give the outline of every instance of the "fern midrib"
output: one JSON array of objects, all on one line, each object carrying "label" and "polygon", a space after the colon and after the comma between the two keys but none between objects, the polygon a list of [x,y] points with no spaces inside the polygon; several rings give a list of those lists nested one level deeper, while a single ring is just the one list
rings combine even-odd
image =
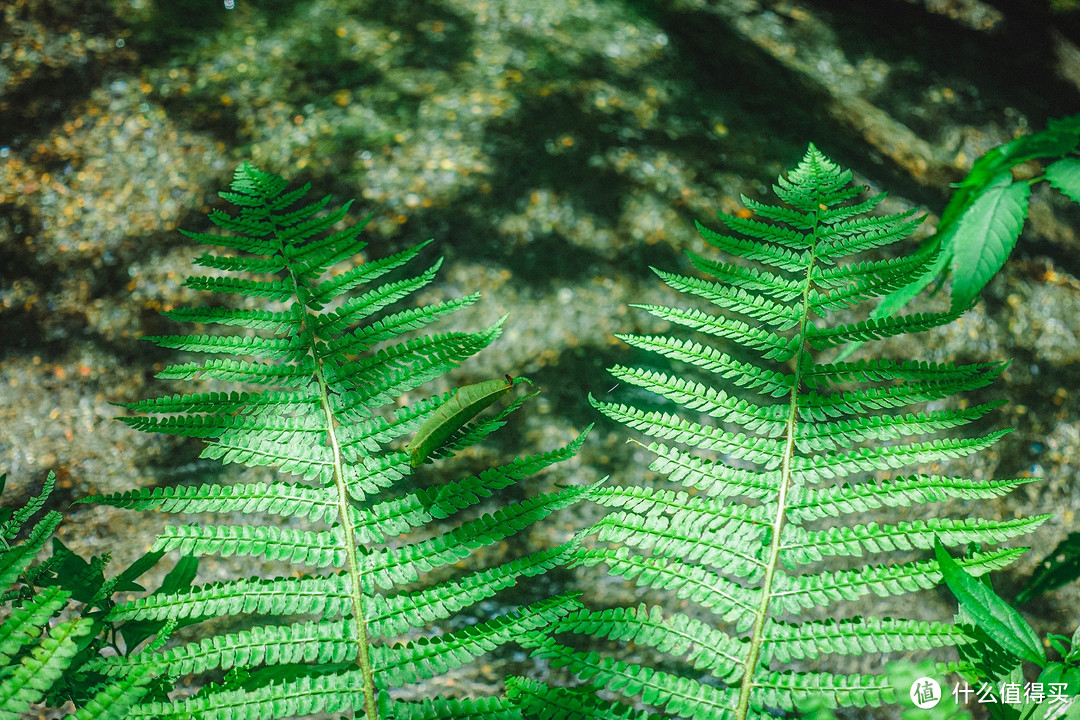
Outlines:
[{"label": "fern midrib", "polygon": [[772,529],[769,552],[761,585],[761,594],[751,633],[735,716],[735,720],[746,720],[749,710],[751,692],[754,686],[754,679],[763,641],[763,632],[772,595],[772,588],[781,548],[781,536],[786,514],[786,499],[792,484],[792,462],[795,455],[800,386],[803,369],[802,353],[807,352],[806,329],[809,319],[809,299],[813,283],[812,274],[816,263],[819,221],[816,212],[811,234],[815,242],[810,250],[801,297],[801,309],[797,332],[800,339],[800,349],[795,355],[794,379],[791,386],[789,410],[785,425],[784,446],[780,468],[780,479],[777,498],[776,513],[771,525]]},{"label": "fern midrib", "polygon": [[[363,681],[365,715],[368,720],[378,720],[373,671],[369,649],[369,638],[357,552],[356,532],[343,471],[343,456],[336,432],[337,419],[329,403],[329,388],[324,371],[324,362],[319,355],[307,295],[296,274],[292,262],[286,261],[286,266],[293,288],[293,293],[303,310],[301,328],[307,351],[313,359],[314,375],[318,384],[320,405],[324,414],[328,440],[332,455],[334,484],[337,492],[336,503],[341,524],[346,554],[347,570],[350,580],[350,597],[358,651],[357,661]],[[279,244],[279,252],[285,257],[284,244],[276,222],[274,232]]]}]

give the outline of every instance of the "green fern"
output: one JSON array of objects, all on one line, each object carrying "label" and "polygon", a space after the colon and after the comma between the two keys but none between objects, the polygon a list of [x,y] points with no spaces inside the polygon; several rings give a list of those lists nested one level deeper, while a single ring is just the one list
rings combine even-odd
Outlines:
[{"label": "green fern", "polygon": [[[226,673],[188,698],[135,707],[131,717],[270,718],[357,711],[366,718],[517,717],[503,699],[430,699],[415,702],[393,699],[388,692],[442,674],[578,607],[571,597],[557,597],[450,632],[436,627],[523,577],[537,575],[568,558],[571,543],[439,582],[425,581],[429,571],[450,566],[589,494],[589,487],[569,488],[503,505],[496,512],[444,525],[493,494],[575,453],[585,434],[562,449],[517,459],[475,475],[423,487],[415,485],[405,442],[453,393],[402,404],[403,395],[447,372],[500,336],[502,320],[479,332],[414,333],[446,315],[477,300],[476,295],[416,308],[398,308],[398,302],[432,281],[440,262],[417,274],[385,282],[383,276],[417,258],[426,243],[334,272],[362,251],[361,224],[338,228],[350,206],[324,213],[330,198],[302,204],[309,187],[288,190],[286,180],[243,164],[223,198],[240,209],[237,215],[215,210],[209,217],[224,234],[184,233],[197,242],[225,248],[229,254],[204,254],[196,262],[221,274],[189,278],[188,287],[253,299],[242,307],[187,308],[166,313],[175,320],[241,327],[241,335],[172,335],[150,338],[162,347],[217,355],[202,362],[169,365],[160,378],[242,381],[249,389],[164,396],[127,405],[137,415],[122,419],[137,429],[207,439],[202,456],[250,466],[273,466],[301,481],[146,489],[89,500],[143,511],[245,513],[245,524],[166,526],[154,550],[285,561],[307,573],[297,577],[245,578],[141,598],[112,610],[112,621],[196,623],[209,618],[248,615],[247,626],[156,653],[174,681],[186,674]],[[525,398],[519,398],[497,413],[454,432],[430,455],[441,458],[476,442],[500,427]],[[308,519],[323,529],[297,528],[292,519]]]},{"label": "green fern", "polygon": [[[53,537],[53,553],[43,563],[33,563],[63,519],[55,509],[45,513],[31,525],[30,520],[43,508],[55,485],[55,474],[50,472],[39,493],[20,508],[0,507],[0,588],[5,618],[0,627],[0,720],[16,720],[44,707],[59,707],[70,701],[76,705],[75,717],[81,720],[122,718],[148,691],[158,667],[150,661],[131,666],[118,662],[114,681],[104,682],[100,675],[86,671],[91,658],[106,644],[113,629],[100,619],[106,609],[114,605],[111,594],[141,588],[132,581],[156,563],[157,557],[148,554],[112,580],[106,580],[101,572],[108,561],[108,556],[87,563]],[[0,494],[7,478],[0,474]]]},{"label": "green fern", "polygon": [[[652,470],[667,477],[670,486],[604,486],[595,497],[608,511],[593,529],[599,544],[576,553],[577,565],[606,565],[611,573],[651,589],[657,605],[576,611],[526,638],[536,654],[603,688],[677,717],[698,720],[768,718],[822,701],[827,706],[874,706],[895,700],[887,676],[829,673],[829,656],[919,651],[969,642],[964,628],[938,622],[840,615],[841,603],[870,595],[899,596],[941,584],[942,574],[930,551],[937,537],[947,546],[1000,543],[1035,529],[1047,516],[1004,520],[941,517],[879,524],[848,519],[852,513],[956,499],[996,498],[1030,479],[984,482],[924,473],[874,480],[871,474],[970,455],[994,443],[1003,432],[967,437],[934,435],[971,422],[996,406],[991,402],[957,410],[910,408],[989,384],[1005,365],[878,361],[829,362],[824,351],[849,342],[894,336],[950,323],[959,313],[932,313],[825,324],[815,320],[904,286],[934,258],[920,257],[845,262],[849,255],[900,241],[920,222],[911,212],[883,216],[869,215],[882,196],[859,202],[850,177],[811,145],[802,162],[774,187],[783,207],[743,199],[755,219],[721,216],[736,236],[698,227],[705,240],[732,256],[758,262],[757,267],[689,255],[693,265],[720,280],[715,282],[656,271],[669,286],[721,308],[723,314],[682,307],[637,306],[664,320],[705,335],[703,342],[670,336],[622,335],[624,342],[690,366],[687,376],[620,366],[611,369],[618,381],[655,392],[680,409],[674,413],[591,399],[603,414],[651,437]],[[622,718],[647,716],[625,704],[520,680],[508,689],[529,718]],[[646,647],[683,665],[638,665],[579,648],[588,636]],[[1006,566],[1022,549],[988,549],[958,561],[973,576]],[[708,340],[727,339],[760,360],[741,361]],[[861,559],[852,569],[828,569],[820,563],[842,555]],[[888,561],[887,552],[921,550],[924,559]],[[673,597],[701,608],[687,614],[666,608]],[[813,671],[793,671],[792,662],[806,663]],[[831,619],[806,619],[809,610]]]}]

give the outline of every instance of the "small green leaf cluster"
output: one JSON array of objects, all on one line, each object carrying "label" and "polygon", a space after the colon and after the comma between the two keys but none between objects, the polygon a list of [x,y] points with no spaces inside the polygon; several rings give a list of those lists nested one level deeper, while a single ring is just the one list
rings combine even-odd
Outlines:
[{"label": "small green leaf cluster", "polygon": [[[1047,717],[1080,717],[1080,706],[1073,707],[1080,692],[1080,626],[1070,639],[1059,635],[1048,635],[1046,645],[1054,648],[1062,658],[1057,661],[1049,661],[1043,643],[1035,631],[1018,612],[994,592],[988,578],[977,579],[969,575],[948,554],[940,542],[935,542],[934,550],[946,583],[959,602],[959,620],[971,627],[975,642],[960,649],[962,663],[957,669],[966,680],[977,687],[988,687],[995,702],[986,704],[991,718],[1009,720],[1015,717],[1030,717],[1040,710]],[[1024,703],[1009,703],[999,694],[1003,683],[1010,683],[1017,687],[1025,686],[1024,661],[1040,667],[1040,673],[1034,682],[1044,689],[1049,707],[1042,709],[1043,701],[1025,697]]]},{"label": "small green leaf cluster", "polygon": [[[56,475],[50,471],[39,494],[18,508],[0,507],[0,588],[5,589],[0,599],[6,618],[0,626],[0,718],[7,720],[27,716],[32,709],[59,708],[70,702],[77,709],[72,717],[83,720],[127,717],[129,710],[149,692],[163,692],[163,688],[154,684],[153,665],[118,674],[111,680],[91,670],[88,662],[107,646],[115,650],[120,631],[103,618],[115,604],[114,593],[144,590],[134,581],[158,562],[160,554],[146,554],[114,578],[106,580],[103,571],[109,560],[108,555],[87,561],[67,549],[54,534],[63,519],[61,513],[53,509],[31,522],[44,507],[55,486]],[[52,553],[41,563],[34,562],[51,537]],[[0,495],[6,482],[6,475],[0,475]],[[129,635],[126,639],[136,646],[141,641]]]},{"label": "small green leaf cluster", "polygon": [[[924,289],[948,272],[952,276],[951,301],[954,308],[965,309],[973,303],[990,280],[1003,266],[1019,238],[1027,216],[1032,185],[1044,180],[1075,202],[1080,203],[1080,115],[1050,121],[1045,130],[1017,138],[992,150],[978,159],[956,190],[942,214],[935,234],[925,241],[919,252],[932,260],[904,286],[891,292],[875,310],[874,317],[882,317],[896,313]],[[1029,178],[1013,178],[1018,166],[1037,160],[1050,160],[1043,173]]]}]

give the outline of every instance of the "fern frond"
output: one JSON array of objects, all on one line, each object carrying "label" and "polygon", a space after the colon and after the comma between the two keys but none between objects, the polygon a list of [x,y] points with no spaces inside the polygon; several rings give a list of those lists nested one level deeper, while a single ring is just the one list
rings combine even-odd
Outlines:
[{"label": "fern frond", "polygon": [[[869,197],[864,200],[851,202],[847,204],[837,204],[829,206],[825,209],[820,208],[814,215],[817,222],[826,226],[832,226],[856,218],[866,222],[874,222],[878,216],[866,215],[877,207],[886,197],[886,192],[881,194]],[[768,208],[774,207],[758,203],[746,204],[748,208],[761,206]],[[787,222],[780,217],[775,217],[771,219]],[[813,227],[814,223],[812,219],[807,227]],[[759,210],[759,214],[767,211]],[[745,204],[746,199],[744,195],[743,199]],[[900,214],[892,217],[901,217]]]},{"label": "fern frond", "polygon": [[[0,538],[11,540],[15,538],[29,520],[44,507],[55,486],[56,480],[56,472],[50,471],[47,475],[40,492],[36,495],[28,498],[23,506],[12,510],[10,515],[0,528]],[[6,479],[6,475],[0,475],[0,490],[2,490]],[[40,535],[42,531],[34,531],[34,534]],[[53,519],[50,515],[50,524]]]},{"label": "fern frond", "polygon": [[922,221],[922,217],[911,218],[916,211],[912,210],[888,216],[863,216],[848,220],[824,222],[817,235],[817,241],[814,246],[816,252],[823,257],[846,256],[880,247],[903,240],[915,230]]},{"label": "fern frond", "polygon": [[[369,214],[366,218],[336,233],[329,233],[321,238],[317,238],[303,245],[293,245],[286,251],[299,273],[308,278],[316,278],[335,265],[353,258],[366,247],[366,242],[357,238],[371,220],[374,214]],[[394,256],[376,260],[370,263],[369,272],[380,274],[403,264],[432,241],[428,240],[418,244]],[[328,227],[337,221],[345,218],[351,205],[351,200],[338,210],[327,215],[324,221],[324,227]],[[310,237],[316,231],[310,225],[304,232]],[[370,274],[368,279],[373,279],[380,275]]]},{"label": "fern frond", "polygon": [[132,708],[147,692],[147,684],[153,679],[154,665],[145,667],[133,668],[116,681],[102,688],[84,705],[69,717],[73,720],[123,720],[127,718]]},{"label": "fern frond", "polygon": [[946,397],[953,394],[985,386],[991,383],[1007,366],[1003,363],[975,363],[959,367],[948,363],[941,364],[916,361],[903,361],[862,360],[852,363],[825,363],[817,365],[803,373],[802,378],[810,388],[825,387],[851,381],[870,383],[874,382],[899,381],[925,383],[919,387],[940,387],[944,393],[935,397]]},{"label": "fern frond", "polygon": [[348,577],[342,573],[319,576],[308,576],[297,578],[249,578],[195,587],[175,593],[159,593],[117,604],[106,617],[111,620],[143,620],[158,621],[249,614],[263,615],[320,614],[327,616],[342,614],[349,609],[352,598],[349,591]]},{"label": "fern frond", "polygon": [[346,550],[342,547],[341,533],[337,531],[318,532],[271,526],[180,526],[176,527],[166,527],[153,546],[152,551],[165,551],[178,550],[184,555],[261,556],[268,560],[276,560],[316,567],[341,566],[345,561]]},{"label": "fern frond", "polygon": [[382,645],[374,649],[373,661],[379,668],[377,679],[381,687],[397,687],[445,673],[464,664],[472,659],[514,639],[529,635],[540,628],[549,626],[565,613],[580,606],[572,596],[556,596],[521,609],[519,612],[432,638],[422,638],[416,641],[392,646]]},{"label": "fern frond", "polygon": [[1032,532],[1049,517],[1045,515],[1006,521],[993,521],[980,518],[962,519],[945,518],[898,523],[890,526],[880,526],[876,523],[839,527],[820,531],[808,532],[796,526],[787,526],[780,560],[791,569],[833,555],[862,556],[869,552],[888,552],[896,550],[924,549],[933,548],[935,533],[943,544],[954,546],[989,539],[998,543]]},{"label": "fern frond", "polygon": [[603,548],[582,550],[575,559],[575,563],[585,566],[594,566],[602,563],[607,564],[611,573],[629,580],[635,580],[637,585],[672,591],[676,598],[693,601],[712,611],[728,622],[735,622],[738,629],[747,630],[761,594],[753,589],[748,589],[700,565],[684,563],[676,559],[664,559],[632,555],[628,547],[613,549]]},{"label": "fern frond", "polygon": [[376,586],[387,588],[418,581],[420,573],[464,559],[475,549],[493,543],[517,532],[555,511],[569,506],[588,496],[596,486],[576,486],[554,493],[537,496],[499,508],[494,514],[486,514],[472,521],[463,523],[449,533],[400,548],[384,548],[367,557],[364,562],[365,573]]},{"label": "fern frond", "polygon": [[687,362],[729,381],[734,385],[752,390],[760,389],[762,394],[779,397],[790,393],[794,376],[781,372],[765,370],[752,364],[739,361],[706,345],[684,341],[677,338],[658,336],[620,335],[615,336],[632,346],[655,352],[671,359]]},{"label": "fern frond", "polygon": [[545,638],[530,636],[523,642],[536,645],[535,656],[547,659],[556,667],[564,667],[596,685],[633,696],[640,695],[644,703],[666,709],[675,716],[693,718],[697,720],[718,720],[729,717],[732,695],[732,690],[715,688],[708,685],[647,667],[603,657],[596,653],[579,652]]},{"label": "fern frond", "polygon": [[951,322],[959,317],[960,312],[914,314],[906,316],[864,320],[856,323],[839,325],[829,328],[808,328],[806,338],[814,349],[823,349],[850,342],[859,342],[880,339],[915,332],[925,331]]},{"label": "fern frond", "polygon": [[279,280],[263,281],[240,278],[208,276],[192,276],[185,282],[185,286],[198,291],[237,294],[248,297],[261,298],[282,303],[286,303],[293,299],[293,292],[287,283]]},{"label": "fern frond", "polygon": [[972,374],[952,382],[924,382],[918,381],[889,386],[866,387],[857,392],[845,391],[826,393],[813,392],[805,393],[803,406],[799,408],[800,420],[809,421],[818,421],[876,410],[899,407],[946,398],[955,392],[978,388],[986,385],[989,381],[983,376]]},{"label": "fern frond", "polygon": [[[619,380],[651,391],[688,408],[718,419],[734,422],[749,430],[758,432],[768,437],[777,437],[783,430],[786,419],[783,415],[785,408],[782,404],[757,405],[744,400],[732,397],[723,391],[695,382],[653,371],[645,371],[616,365],[609,369],[610,373]],[[603,412],[602,403],[592,403]]]},{"label": "fern frond", "polygon": [[662,720],[662,716],[625,705],[601,699],[591,693],[559,687],[550,687],[531,679],[520,677],[507,678],[507,697],[528,717],[544,717],[553,720]]},{"label": "fern frond", "polygon": [[483,698],[450,698],[436,697],[417,700],[395,700],[388,704],[386,717],[392,717],[396,720],[521,720],[521,714],[517,707],[504,698],[487,697]]},{"label": "fern frond", "polygon": [[78,641],[93,631],[93,621],[87,617],[61,623],[52,628],[20,663],[0,680],[0,713],[12,717],[18,717],[27,712],[32,704],[40,702],[69,666],[79,649]]},{"label": "fern frond", "polygon": [[336,335],[347,329],[351,329],[353,325],[410,295],[430,283],[434,278],[442,263],[441,259],[420,275],[395,282],[387,283],[359,296],[348,299],[338,308],[321,316],[313,323],[320,332]]},{"label": "fern frond", "polygon": [[811,520],[828,516],[835,517],[847,513],[864,512],[881,507],[904,507],[917,503],[942,502],[952,498],[973,499],[990,499],[1005,495],[1025,483],[1036,482],[1036,478],[1021,478],[992,481],[979,481],[957,477],[914,475],[896,477],[885,483],[869,481],[854,485],[846,483],[823,488],[809,488],[804,491],[803,498],[792,502],[786,510],[792,522],[800,525]]},{"label": "fern frond", "polygon": [[708,259],[688,251],[687,256],[693,266],[702,272],[715,278],[722,283],[735,285],[744,289],[765,295],[780,303],[789,302],[799,296],[802,290],[798,282],[763,269],[726,263]]},{"label": "fern frond", "polygon": [[[145,630],[154,651],[140,653],[132,665],[165,665],[171,676],[226,672],[222,685],[205,685],[192,696],[169,703],[160,699],[131,708],[131,717],[268,718],[349,711],[371,720],[400,711],[403,717],[440,717],[454,707],[483,718],[521,717],[504,701],[432,699],[415,705],[391,700],[389,692],[450,670],[576,608],[567,597],[527,608],[516,615],[487,620],[479,610],[493,594],[569,560],[578,545],[571,543],[434,580],[429,573],[478,553],[591,494],[596,486],[578,486],[547,494],[524,493],[512,501],[498,495],[578,451],[585,433],[561,449],[523,457],[471,476],[418,483],[404,446],[447,397],[404,397],[455,368],[501,336],[505,317],[478,331],[431,332],[428,326],[477,300],[476,294],[419,307],[404,304],[436,279],[441,259],[410,272],[430,240],[381,258],[353,260],[366,244],[358,238],[365,223],[347,224],[348,204],[333,210],[328,196],[306,203],[307,186],[290,191],[283,179],[243,163],[224,197],[235,209],[210,213],[216,232],[184,234],[213,248],[197,261],[217,274],[189,278],[189,288],[234,296],[244,307],[188,308],[169,311],[176,320],[218,325],[228,334],[166,334],[148,338],[160,346],[214,357],[167,366],[158,378],[241,382],[247,386],[235,390],[173,394],[125,405],[132,415],[121,419],[136,429],[205,439],[202,456],[297,476],[221,487],[210,484],[141,490],[88,499],[132,510],[233,515],[214,524],[167,526],[153,547],[192,555],[239,556],[289,564],[300,577],[245,578],[209,585],[178,585],[111,607],[106,620]],[[528,395],[450,433],[428,456],[437,459],[479,442],[505,424]],[[242,630],[221,622],[219,630],[191,643],[166,649],[164,633],[211,619],[244,617]],[[94,660],[89,668],[104,674],[121,673],[120,661]],[[476,623],[462,632],[444,630],[463,615]],[[303,518],[323,525],[312,529],[281,521]],[[487,497],[497,506],[488,512],[479,509]],[[286,309],[252,309],[271,301]]]},{"label": "fern frond", "polygon": [[[829,707],[877,705],[895,700],[887,677],[823,671],[837,656],[920,651],[969,643],[964,627],[902,618],[843,617],[844,604],[872,595],[885,598],[928,590],[943,582],[937,561],[895,555],[928,550],[938,537],[944,544],[992,546],[962,560],[975,576],[1006,566],[1024,550],[999,546],[1034,531],[1047,516],[994,520],[970,516],[953,518],[922,511],[927,519],[884,521],[858,516],[878,509],[997,497],[1029,480],[978,481],[918,471],[987,449],[1009,431],[967,435],[962,430],[1000,404],[953,405],[939,402],[989,384],[1006,366],[1002,363],[953,364],[875,359],[832,363],[820,352],[848,342],[886,338],[940,326],[959,317],[959,311],[836,321],[832,314],[912,283],[935,258],[926,252],[907,257],[852,260],[849,255],[902,241],[920,221],[913,210],[883,216],[870,214],[882,197],[862,199],[852,177],[811,145],[799,165],[773,186],[784,206],[743,199],[752,217],[720,216],[731,235],[697,226],[703,239],[730,257],[714,259],[688,254],[691,264],[710,278],[700,280],[655,270],[664,283],[694,300],[709,300],[716,312],[678,306],[634,305],[677,326],[671,335],[619,335],[630,345],[683,364],[681,372],[615,366],[610,372],[621,382],[657,394],[662,409],[589,399],[605,415],[656,440],[647,445],[659,483],[604,486],[592,498],[606,509],[574,556],[577,567],[605,566],[608,573],[637,585],[652,604],[570,613],[546,632],[528,636],[534,652],[608,692],[605,699],[517,680],[508,689],[530,718],[630,718],[638,702],[666,716],[743,720],[787,714],[815,698]],[[648,646],[665,657],[662,673],[607,656],[612,642]],[[831,569],[838,555],[857,559],[850,569]],[[803,618],[810,611],[830,613],[828,621]],[[662,610],[675,598],[686,615]],[[815,672],[796,671],[790,664],[810,662]],[[914,466],[905,476],[885,477],[888,472]]]},{"label": "fern frond", "polygon": [[449,300],[420,308],[409,309],[382,317],[368,325],[361,326],[328,342],[326,348],[327,353],[357,354],[367,351],[375,345],[407,332],[420,329],[452,313],[473,303],[480,298],[478,294]]},{"label": "fern frond", "polygon": [[700,297],[722,308],[739,313],[771,325],[778,331],[786,330],[797,324],[799,318],[794,308],[778,303],[760,295],[749,292],[745,289],[664,272],[655,268],[651,268],[656,275],[673,289]]},{"label": "fern frond", "polygon": [[993,402],[974,406],[961,410],[943,410],[893,415],[866,416],[834,422],[822,422],[805,429],[800,428],[796,435],[797,448],[805,453],[814,450],[833,450],[843,446],[869,439],[884,441],[901,439],[907,436],[930,434],[939,430],[962,426],[982,416],[1003,403]]},{"label": "fern frond", "polygon": [[247,327],[256,330],[278,333],[286,333],[295,328],[299,319],[297,305],[288,311],[270,311],[253,309],[221,307],[201,308],[178,308],[163,312],[165,316],[178,322],[216,324]]},{"label": "fern frond", "polygon": [[[157,653],[149,657],[140,654],[128,660],[128,664],[163,665],[172,679],[190,674],[267,664],[280,665],[311,663],[328,664],[355,661],[357,648],[348,623],[338,620],[295,623],[285,626],[265,625],[225,635],[218,635]],[[108,674],[110,665],[119,665],[106,660],[96,668]]]},{"label": "fern frond", "polygon": [[298,671],[285,678],[250,688],[215,687],[209,686],[197,695],[171,702],[150,702],[131,707],[130,718],[182,717],[198,717],[207,720],[268,720],[314,714],[363,711],[368,697],[364,691],[363,678],[359,670],[340,669],[330,672],[303,674]]},{"label": "fern frond", "polygon": [[730,230],[744,237],[767,241],[788,249],[798,251],[804,251],[813,247],[815,243],[815,236],[801,231],[803,229],[813,229],[812,225],[802,228],[766,223],[750,218],[744,218],[725,213],[719,213],[720,221]]},{"label": "fern frond", "polygon": [[297,364],[284,363],[280,364],[258,362],[238,361],[227,359],[211,359],[201,363],[192,362],[170,365],[154,376],[160,379],[187,380],[198,378],[204,380],[214,379],[218,380],[259,384],[306,384],[315,366],[309,359]]},{"label": "fern frond", "polygon": [[684,420],[677,416],[661,412],[643,411],[631,406],[597,402],[596,407],[607,416],[654,437],[693,445],[697,447],[729,454],[733,457],[760,463],[768,470],[778,466],[783,456],[782,444],[769,438],[753,438],[741,433],[728,433],[715,428]]},{"label": "fern frond", "polygon": [[651,470],[668,474],[671,480],[685,486],[698,489],[719,497],[727,497],[740,494],[752,498],[764,498],[778,490],[780,475],[774,471],[756,471],[728,466],[722,463],[705,460],[676,448],[670,448],[660,443],[652,443],[647,448],[658,457],[650,466]]},{"label": "fern frond", "polygon": [[12,608],[10,615],[0,627],[0,665],[10,666],[12,660],[20,649],[36,638],[41,627],[45,625],[49,619],[56,615],[70,596],[69,592],[59,587],[46,588],[30,599],[21,607]]},{"label": "fern frond", "polygon": [[721,251],[750,260],[755,260],[788,272],[796,272],[804,268],[812,257],[811,253],[806,250],[800,252],[776,247],[742,238],[719,234],[697,222],[696,226],[701,237]]},{"label": "fern frond", "polygon": [[855,707],[878,706],[896,701],[896,694],[886,678],[879,675],[867,675],[851,674],[772,672],[765,676],[756,688],[751,702],[764,707],[773,707],[794,712],[798,698],[810,697],[823,698],[829,707]]},{"label": "fern frond", "polygon": [[444,619],[514,584],[519,578],[536,576],[568,561],[577,543],[567,544],[511,561],[499,566],[480,571],[415,592],[386,596],[374,595],[370,620],[372,635],[378,637],[397,635],[434,621]]},{"label": "fern frond", "polygon": [[682,491],[630,486],[606,486],[598,489],[592,496],[592,501],[603,506],[620,508],[649,515],[658,514],[669,516],[685,513],[693,515],[700,521],[706,521],[710,518],[730,520],[749,525],[767,526],[771,520],[761,507],[728,504],[718,497],[703,497]]},{"label": "fern frond", "polygon": [[[35,523],[26,539],[14,547],[0,554],[0,587],[7,588],[28,568],[35,558],[38,551],[42,548],[59,525],[63,517],[58,511],[50,511]],[[24,519],[15,526],[16,530],[26,521]]]},{"label": "fern frond", "polygon": [[[935,561],[914,561],[887,565],[876,565],[854,570],[808,574],[790,578],[778,572],[771,598],[776,613],[786,612],[797,613],[801,610],[817,606],[826,607],[841,599],[852,601],[871,593],[884,597],[929,589],[939,584],[942,580]],[[962,566],[973,575],[977,575],[1006,566],[1017,558],[1026,548],[1001,550],[977,554]]]},{"label": "fern frond", "polygon": [[760,543],[752,542],[763,533],[764,527],[742,522],[741,518],[716,518],[709,522],[696,522],[692,511],[674,514],[671,518],[655,515],[645,518],[627,513],[610,513],[595,526],[598,540],[650,551],[653,557],[678,560],[689,563],[699,563],[731,576],[751,582],[757,581],[767,565],[759,555]]},{"label": "fern frond", "polygon": [[913,464],[924,464],[942,460],[964,457],[983,450],[1011,431],[1004,430],[981,437],[967,438],[947,438],[903,445],[876,447],[865,447],[849,452],[822,454],[792,458],[791,469],[803,482],[812,482],[856,473],[900,468]]},{"label": "fern frond", "polygon": [[317,408],[314,399],[301,402],[290,393],[250,393],[233,391],[183,394],[177,394],[128,403],[121,406],[138,413],[153,414],[184,413],[209,413],[216,412],[228,417],[241,411],[270,406],[274,406],[276,413],[280,407],[282,412],[309,412]]},{"label": "fern frond", "polygon": [[297,337],[277,338],[234,336],[203,336],[146,336],[142,338],[163,347],[192,352],[232,354],[275,359],[295,358],[303,346]]},{"label": "fern frond", "polygon": [[584,442],[588,429],[566,446],[554,451],[517,458],[504,465],[486,469],[478,475],[448,482],[436,488],[412,490],[400,497],[376,504],[369,509],[356,509],[356,532],[363,542],[385,542],[387,537],[403,534],[436,520],[446,518],[473,505],[481,498],[487,497],[574,455]]},{"label": "fern frond", "polygon": [[791,339],[783,337],[775,333],[752,326],[743,321],[722,316],[717,316],[694,309],[683,309],[658,306],[632,304],[631,307],[645,310],[658,318],[696,330],[718,338],[727,338],[753,349],[766,351],[763,357],[783,361],[791,358],[797,347]]},{"label": "fern frond", "polygon": [[846,308],[893,291],[897,287],[910,280],[912,273],[920,273],[934,261],[934,256],[925,257],[916,255],[859,263],[853,263],[839,267],[819,268],[813,279],[818,287],[811,290],[808,296],[808,304],[815,314],[823,315],[827,312]]},{"label": "fern frond", "polygon": [[555,633],[567,632],[594,636],[651,647],[658,651],[678,656],[685,656],[685,662],[695,669],[711,673],[719,669],[727,669],[728,675],[718,678],[730,683],[736,680],[740,671],[740,647],[737,639],[698,620],[680,613],[666,613],[656,606],[650,608],[642,604],[635,608],[609,608],[602,611],[583,609],[567,615],[553,624],[551,631]]},{"label": "fern frond", "polygon": [[964,631],[952,624],[891,618],[855,617],[838,621],[832,620],[808,621],[795,625],[771,620],[764,630],[773,659],[778,662],[789,663],[795,660],[812,659],[825,654],[853,655],[858,656],[873,652],[885,653],[889,652],[922,650],[966,644],[973,641]]}]

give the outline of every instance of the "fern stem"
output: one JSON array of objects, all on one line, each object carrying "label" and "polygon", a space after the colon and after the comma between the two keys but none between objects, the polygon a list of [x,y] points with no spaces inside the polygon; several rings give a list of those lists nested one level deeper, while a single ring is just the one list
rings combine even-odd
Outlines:
[{"label": "fern stem", "polygon": [[326,419],[327,439],[333,458],[333,480],[337,493],[337,508],[342,530],[346,556],[347,571],[350,579],[350,598],[358,652],[357,661],[363,680],[364,708],[366,720],[378,720],[375,686],[369,646],[369,639],[358,558],[356,534],[343,467],[342,451],[336,432],[337,420],[329,402],[330,389],[325,376],[323,361],[318,353],[316,339],[309,316],[307,299],[293,267],[289,263],[288,272],[298,301],[304,309],[302,328],[308,351],[314,361],[314,375],[318,383],[320,404]]},{"label": "fern stem", "polygon": [[[801,307],[797,335],[800,340],[800,349],[795,355],[794,379],[791,385],[789,409],[785,425],[784,446],[781,464],[775,515],[771,525],[770,545],[761,587],[760,601],[756,611],[743,673],[735,716],[735,720],[746,720],[749,710],[751,694],[762,645],[764,641],[764,626],[768,617],[773,583],[780,556],[782,531],[785,522],[787,497],[793,481],[792,462],[796,449],[795,441],[802,373],[805,367],[804,360],[810,353],[806,339],[806,328],[809,321],[810,293],[812,285],[813,269],[817,259],[816,241],[810,250],[801,297]],[[811,231],[816,239],[817,233],[817,221]]]},{"label": "fern stem", "polygon": [[328,419],[328,439],[333,452],[334,473],[333,477],[337,493],[338,514],[341,520],[350,582],[353,617],[358,647],[358,662],[363,679],[366,717],[370,720],[378,720],[373,673],[369,650],[369,641],[358,560],[356,550],[356,533],[342,467],[341,452],[334,425],[335,420],[328,402],[327,389],[323,375],[321,363],[317,363],[316,368],[323,410]]},{"label": "fern stem", "polygon": [[331,421],[327,430],[330,446],[334,451],[334,484],[338,492],[337,503],[341,526],[345,538],[346,556],[349,568],[349,585],[352,590],[352,619],[356,629],[357,659],[364,681],[364,713],[369,720],[379,720],[375,699],[375,678],[368,646],[367,621],[364,612],[364,595],[360,577],[360,564],[356,559],[356,534],[349,502],[349,491],[345,483],[345,476],[341,471],[341,451],[333,424],[333,416],[326,398],[322,375],[322,367],[318,370],[320,390],[323,394],[323,410]]}]

